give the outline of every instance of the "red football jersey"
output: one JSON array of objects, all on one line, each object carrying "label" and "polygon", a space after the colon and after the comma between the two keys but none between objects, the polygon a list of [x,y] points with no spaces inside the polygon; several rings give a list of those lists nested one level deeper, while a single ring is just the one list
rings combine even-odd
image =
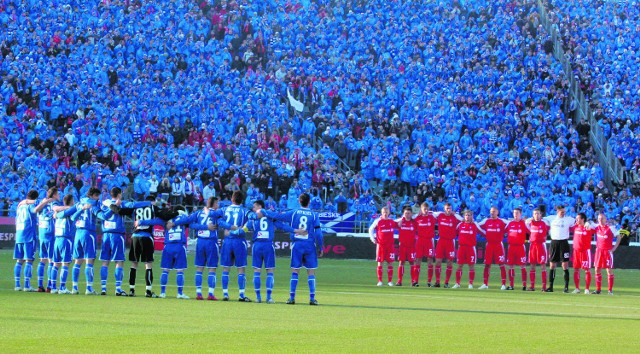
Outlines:
[{"label": "red football jersey", "polygon": [[437,221],[440,239],[448,239],[453,240],[456,236],[456,231],[457,227],[460,222],[454,214],[448,215],[442,213],[437,216]]},{"label": "red football jersey", "polygon": [[476,236],[480,231],[475,223],[461,222],[457,227],[459,245],[472,246],[476,246]]},{"label": "red football jersey", "polygon": [[613,241],[614,235],[612,231],[608,225],[602,226],[598,225],[596,229],[596,249],[609,250],[613,249]]},{"label": "red football jersey", "polygon": [[435,232],[436,218],[430,212],[426,215],[420,215],[415,218],[415,220],[418,224],[418,239],[433,239],[435,236]]},{"label": "red football jersey", "polygon": [[543,221],[536,221],[532,220],[530,224],[530,243],[543,243],[546,241],[547,235],[549,231],[549,226]]},{"label": "red football jersey", "polygon": [[407,246],[411,246],[415,245],[416,237],[417,239],[418,224],[415,219],[407,220],[403,217],[399,232],[399,241],[401,245]]},{"label": "red football jersey", "polygon": [[507,226],[507,240],[508,244],[513,245],[523,245],[526,241],[526,236],[529,231],[524,220],[518,221],[511,221]]},{"label": "red football jersey", "polygon": [[593,237],[594,230],[588,229],[584,226],[577,225],[571,228],[574,234],[573,239],[573,249],[581,251],[586,250],[590,250],[591,246],[591,242]]},{"label": "red football jersey", "polygon": [[506,223],[502,219],[498,218],[494,219],[491,218],[486,220],[484,224],[481,226],[486,232],[486,236],[487,243],[498,243],[502,242],[506,229]]},{"label": "red football jersey", "polygon": [[384,245],[393,244],[394,240],[394,230],[398,229],[398,225],[394,220],[390,219],[379,219],[376,230],[376,240],[378,244]]}]

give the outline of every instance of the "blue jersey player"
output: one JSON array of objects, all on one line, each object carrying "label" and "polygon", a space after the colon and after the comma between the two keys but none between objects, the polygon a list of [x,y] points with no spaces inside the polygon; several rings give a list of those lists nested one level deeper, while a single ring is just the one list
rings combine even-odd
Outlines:
[{"label": "blue jersey player", "polygon": [[197,300],[203,300],[202,290],[203,272],[205,266],[208,270],[208,295],[207,300],[216,301],[215,293],[215,289],[217,281],[216,272],[218,265],[219,256],[218,235],[218,225],[229,229],[230,225],[224,221],[224,213],[218,209],[218,199],[215,197],[210,197],[207,201],[206,207],[187,216],[183,216],[176,219],[174,224],[167,225],[170,227],[173,225],[189,225],[190,229],[195,230],[197,236],[197,240],[195,254],[195,263],[196,271],[195,275],[196,297]]},{"label": "blue jersey player", "polygon": [[77,214],[74,214],[72,219],[75,223],[76,229],[76,233],[74,241],[73,256],[75,263],[72,272],[72,279],[73,285],[72,294],[79,294],[78,283],[81,266],[86,261],[85,271],[86,281],[86,295],[98,295],[93,288],[94,271],[93,266],[96,254],[96,222],[98,217],[103,217],[102,212],[97,204],[101,194],[100,190],[92,186],[88,191],[86,197],[81,198],[80,202],[76,204],[77,209],[84,209],[85,205],[91,206]]},{"label": "blue jersey player", "polygon": [[102,211],[105,215],[102,228],[103,234],[103,238],[100,257],[102,264],[100,272],[101,278],[101,295],[106,295],[107,289],[108,268],[111,261],[115,262],[115,296],[128,296],[127,292],[122,289],[122,283],[124,276],[123,264],[125,259],[125,228],[123,216],[112,212],[110,205],[115,204],[124,208],[138,208],[150,206],[151,202],[147,201],[139,202],[121,202],[122,190],[118,187],[113,187],[110,192],[111,199],[103,201]]},{"label": "blue jersey player", "polygon": [[257,213],[257,219],[248,221],[243,230],[245,232],[253,231],[252,242],[252,265],[254,269],[254,287],[256,294],[256,302],[262,302],[261,291],[261,271],[264,264],[267,275],[266,278],[266,301],[269,305],[275,303],[272,297],[272,292],[274,285],[275,254],[274,239],[274,235],[275,227],[288,232],[293,232],[297,231],[307,235],[307,230],[294,230],[290,225],[279,222],[274,222],[274,220],[263,215],[259,211],[265,208],[264,200],[256,200],[253,205],[253,211]]},{"label": "blue jersey player", "polygon": [[239,230],[249,219],[249,211],[242,206],[244,199],[244,194],[240,191],[235,191],[231,197],[232,204],[223,209],[225,215],[226,221],[231,227],[233,231],[228,234],[225,231],[225,237],[222,244],[221,257],[221,264],[223,268],[222,280],[223,296],[223,301],[229,301],[228,288],[230,267],[235,266],[238,272],[239,302],[252,302],[249,298],[245,296],[245,289],[246,283],[245,272],[245,268],[247,264],[247,243],[244,237],[244,233]]},{"label": "blue jersey player", "polygon": [[[36,207],[35,202],[39,195],[38,191],[34,190],[30,190],[27,195],[26,199],[19,203],[16,212],[16,241],[14,249],[14,257],[16,264],[14,269],[15,281],[15,290],[20,291],[33,292],[38,290],[31,287],[30,281],[32,276],[32,264],[35,258],[37,242],[37,213],[41,211],[51,200],[47,199],[42,200]],[[23,263],[24,265],[24,290],[20,285]]]},{"label": "blue jersey player", "polygon": [[[58,188],[54,186],[48,189],[46,197],[49,201],[38,214],[38,232],[40,247],[39,246],[40,260],[37,270],[38,284],[38,292],[51,292],[52,288],[52,283],[53,255],[55,239],[55,223],[54,214],[62,210],[60,203],[60,196]],[[44,285],[45,262],[47,265],[47,277],[48,279],[46,291]]]},{"label": "blue jersey player", "polygon": [[[187,267],[187,250],[186,246],[187,242],[186,229],[183,225],[176,225],[171,228],[169,223],[175,221],[175,217],[166,224],[164,235],[164,248],[162,253],[161,266],[162,271],[161,278],[161,292],[158,298],[166,298],[166,288],[168,281],[169,270],[176,270],[177,299],[190,299],[187,295],[183,293],[184,281],[184,271]],[[135,222],[134,226],[155,225],[160,225],[165,226],[165,221],[159,218],[149,220],[140,220]],[[176,217],[180,216],[187,215],[183,205],[175,207]]]},{"label": "blue jersey player", "polygon": [[307,270],[310,295],[310,305],[318,305],[315,295],[315,271],[318,265],[318,257],[322,257],[323,253],[323,240],[319,218],[318,214],[309,209],[310,198],[308,194],[303,193],[298,198],[301,208],[281,214],[271,213],[263,210],[260,214],[285,222],[289,223],[291,227],[308,231],[308,235],[291,234],[291,240],[293,244],[291,251],[291,262],[292,274],[290,282],[290,297],[287,301],[287,304],[295,304],[295,297],[298,280],[299,269],[304,266]]},{"label": "blue jersey player", "polygon": [[[66,284],[68,276],[70,263],[72,259],[73,246],[73,242],[75,234],[75,223],[72,219],[73,216],[80,213],[84,210],[91,208],[90,204],[85,204],[79,211],[74,204],[74,196],[68,193],[63,199],[64,206],[68,209],[59,212],[55,214],[54,245],[52,259],[54,263],[52,271],[52,288],[51,293],[66,294],[71,294],[71,291],[66,288]],[[60,286],[57,291],[57,279],[60,271]]]}]

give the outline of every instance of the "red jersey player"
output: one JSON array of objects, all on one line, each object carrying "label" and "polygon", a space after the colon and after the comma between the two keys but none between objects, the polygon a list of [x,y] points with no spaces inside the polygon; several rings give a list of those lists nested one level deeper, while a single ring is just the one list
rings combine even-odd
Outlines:
[{"label": "red jersey player", "polygon": [[448,283],[452,273],[453,265],[453,261],[455,257],[455,242],[457,227],[462,218],[454,213],[450,203],[446,203],[444,206],[444,213],[433,213],[437,221],[439,238],[436,245],[435,256],[436,260],[435,269],[436,282],[434,287],[439,288],[440,286],[441,268],[442,260],[446,258],[447,262],[446,275],[444,287],[447,288],[449,287]]},{"label": "red jersey player", "polygon": [[547,277],[546,263],[548,259],[548,255],[546,245],[546,241],[549,230],[549,226],[542,218],[542,213],[540,209],[537,208],[533,210],[533,218],[528,220],[530,233],[529,257],[530,269],[529,275],[530,283],[529,291],[535,291],[536,267],[539,263],[541,269],[542,292],[546,289]]},{"label": "red jersey player", "polygon": [[579,213],[576,218],[576,225],[570,228],[573,233],[573,257],[574,279],[575,287],[574,294],[578,294],[581,292],[580,287],[580,269],[584,269],[585,273],[585,294],[590,294],[591,274],[591,242],[593,238],[594,230],[585,224],[587,220],[586,214],[582,213]]},{"label": "red jersey player", "polygon": [[614,272],[613,274],[614,262],[613,254],[619,245],[619,241],[613,246],[613,239],[616,235],[619,237],[618,232],[609,226],[607,224],[607,217],[602,213],[598,215],[598,224],[596,228],[596,252],[594,265],[596,273],[596,290],[594,294],[601,294],[602,276],[602,268],[607,269],[608,279],[608,294],[613,296]]},{"label": "red jersey player", "polygon": [[529,230],[525,222],[522,218],[522,209],[518,207],[513,210],[514,219],[507,224],[507,240],[508,246],[507,259],[507,263],[509,266],[509,277],[510,285],[506,290],[514,290],[514,282],[515,274],[514,265],[520,266],[522,279],[522,290],[526,291],[526,264],[527,260],[525,247],[526,237],[529,232]]},{"label": "red jersey player", "polygon": [[388,285],[393,287],[392,279],[393,275],[394,249],[394,230],[398,229],[397,223],[389,217],[390,212],[388,207],[383,207],[381,210],[381,216],[373,222],[369,229],[371,241],[376,244],[376,254],[378,286],[383,286],[382,279],[383,271],[382,266],[385,261],[387,264]]},{"label": "red jersey player", "polygon": [[486,242],[484,264],[483,285],[478,289],[489,289],[488,285],[490,270],[492,264],[498,264],[500,268],[501,278],[502,283],[501,290],[506,290],[506,270],[504,265],[505,261],[505,253],[503,241],[507,225],[505,221],[499,217],[499,210],[496,206],[490,208],[490,218],[486,219],[479,223],[479,225],[486,233]]},{"label": "red jersey player", "polygon": [[463,222],[459,223],[457,227],[458,239],[459,244],[457,252],[457,258],[458,268],[456,271],[456,282],[453,288],[460,288],[460,283],[464,264],[469,264],[469,283],[468,288],[473,290],[473,283],[475,275],[475,265],[477,257],[476,246],[476,238],[478,233],[484,234],[484,232],[473,220],[473,212],[467,209],[464,213],[464,218]]},{"label": "red jersey player", "polygon": [[415,283],[417,284],[419,280],[421,261],[423,257],[427,257],[428,269],[428,281],[427,286],[431,288],[431,284],[434,271],[433,265],[433,261],[435,254],[434,242],[436,219],[430,211],[427,203],[421,203],[421,212],[415,219],[418,224],[418,238],[416,244],[416,262],[414,267],[415,269]]},{"label": "red jersey player", "polygon": [[415,280],[415,274],[414,263],[416,256],[416,251],[415,247],[416,243],[418,228],[418,224],[413,218],[413,212],[411,206],[405,206],[403,209],[403,217],[398,221],[399,229],[399,243],[398,258],[399,262],[398,269],[398,280],[395,286],[402,286],[402,278],[403,280],[405,262],[409,262],[411,271],[412,286],[417,286],[417,282]]}]

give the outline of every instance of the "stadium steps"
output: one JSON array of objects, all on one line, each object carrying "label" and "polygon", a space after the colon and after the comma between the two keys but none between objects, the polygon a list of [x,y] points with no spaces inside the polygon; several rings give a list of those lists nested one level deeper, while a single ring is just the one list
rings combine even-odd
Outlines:
[{"label": "stadium steps", "polygon": [[610,190],[615,190],[614,185],[624,185],[624,167],[620,162],[613,152],[608,142],[596,120],[583,92],[575,78],[571,65],[565,56],[561,39],[562,38],[557,29],[548,19],[547,14],[547,10],[542,1],[537,1],[537,7],[540,14],[541,23],[550,34],[554,45],[553,55],[563,66],[565,77],[570,83],[571,87],[569,94],[578,102],[576,110],[576,116],[572,124],[576,125],[582,118],[590,124],[589,140],[591,144],[597,152],[599,163],[603,167],[604,181]]}]

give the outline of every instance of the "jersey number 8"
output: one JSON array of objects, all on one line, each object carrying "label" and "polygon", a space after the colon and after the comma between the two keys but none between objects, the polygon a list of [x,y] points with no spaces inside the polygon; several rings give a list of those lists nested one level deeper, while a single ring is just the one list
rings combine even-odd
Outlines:
[{"label": "jersey number 8", "polygon": [[308,220],[306,216],[301,216],[299,220],[299,228],[305,230],[307,230],[307,224]]}]

